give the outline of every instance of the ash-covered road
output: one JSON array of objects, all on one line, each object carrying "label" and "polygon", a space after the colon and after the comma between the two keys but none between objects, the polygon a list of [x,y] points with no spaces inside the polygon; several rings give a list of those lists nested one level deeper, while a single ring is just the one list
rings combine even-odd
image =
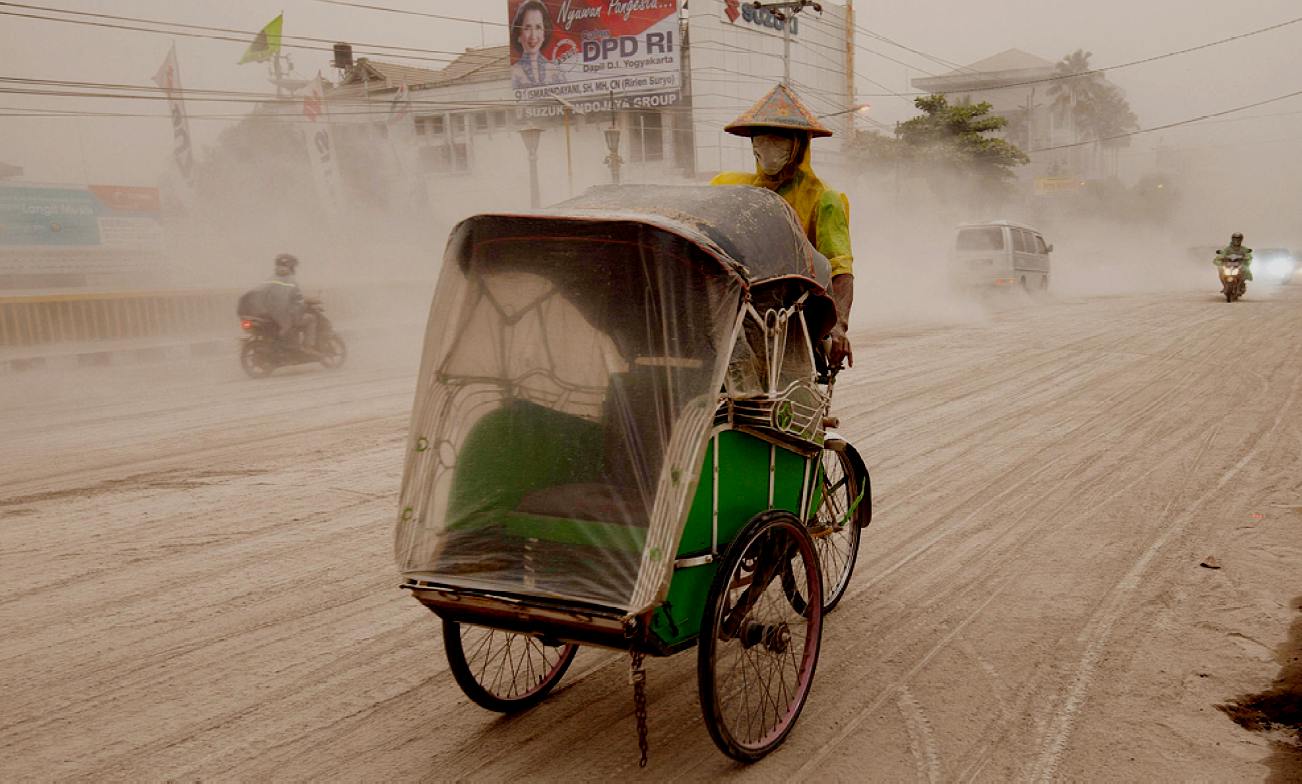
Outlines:
[{"label": "ash-covered road", "polygon": [[[257,382],[242,378],[234,359],[165,367],[0,377],[0,779],[666,780],[1186,780],[1253,781],[1302,775],[1299,756],[1233,724],[1215,705],[1271,686],[1302,593],[1302,284],[1227,305],[1213,291],[1042,302],[1001,309],[985,320],[952,327],[861,333],[856,342],[858,365],[838,382],[836,409],[872,468],[876,510],[848,596],[828,619],[814,689],[796,730],[781,751],[751,768],[737,767],[715,750],[699,718],[694,651],[649,663],[651,764],[640,772],[625,656],[585,650],[552,697],[528,714],[500,719],[465,700],[446,669],[437,620],[400,590],[390,550],[406,423],[414,386],[416,347],[356,346],[350,368],[288,373]],[[1222,569],[1199,567],[1211,555]]]}]

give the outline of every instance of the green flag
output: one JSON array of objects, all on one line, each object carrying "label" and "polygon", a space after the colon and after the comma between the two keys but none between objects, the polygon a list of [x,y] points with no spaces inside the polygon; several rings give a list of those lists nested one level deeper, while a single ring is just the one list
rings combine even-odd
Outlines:
[{"label": "green flag", "polygon": [[283,20],[283,12],[266,25],[257,35],[244,54],[239,64],[250,62],[264,62],[275,56],[280,51]]}]

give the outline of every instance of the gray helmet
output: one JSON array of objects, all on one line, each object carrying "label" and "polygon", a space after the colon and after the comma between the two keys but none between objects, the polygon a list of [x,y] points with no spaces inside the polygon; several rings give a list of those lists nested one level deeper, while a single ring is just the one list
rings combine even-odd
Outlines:
[{"label": "gray helmet", "polygon": [[275,257],[275,266],[278,268],[284,267],[288,269],[292,272],[295,271],[298,264],[297,258],[291,254],[287,253],[281,253]]}]

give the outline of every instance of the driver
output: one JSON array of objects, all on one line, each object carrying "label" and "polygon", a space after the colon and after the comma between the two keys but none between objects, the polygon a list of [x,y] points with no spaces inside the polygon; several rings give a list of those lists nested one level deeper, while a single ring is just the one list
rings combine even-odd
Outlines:
[{"label": "driver", "polygon": [[1243,246],[1244,235],[1236,231],[1232,236],[1230,244],[1224,248],[1217,250],[1214,264],[1220,269],[1226,257],[1232,254],[1239,254],[1244,257],[1241,266],[1244,281],[1252,281],[1253,277],[1251,272],[1252,250]]},{"label": "driver", "polygon": [[780,83],[746,112],[724,128],[729,133],[750,138],[756,163],[756,172],[722,172],[712,179],[711,185],[746,185],[767,188],[782,196],[794,210],[811,243],[829,260],[831,268],[831,294],[836,303],[837,321],[831,333],[830,363],[835,367],[844,360],[853,366],[852,348],[847,335],[850,310],[853,303],[853,259],[848,221],[849,203],[845,195],[826,187],[813,171],[810,161],[811,138],[831,136],[833,132],[822,125],[789,87]]},{"label": "driver", "polygon": [[301,335],[303,349],[312,353],[316,350],[317,322],[315,315],[306,309],[303,295],[296,281],[297,258],[290,253],[282,253],[276,256],[274,266],[275,274],[266,284],[265,306],[268,312],[278,325],[281,339],[293,343],[295,337]]}]

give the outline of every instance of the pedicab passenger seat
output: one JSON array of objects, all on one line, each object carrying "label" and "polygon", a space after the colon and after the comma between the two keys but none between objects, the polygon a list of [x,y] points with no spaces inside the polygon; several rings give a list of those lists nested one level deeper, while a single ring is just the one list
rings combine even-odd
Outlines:
[{"label": "pedicab passenger seat", "polygon": [[610,389],[603,409],[602,424],[603,436],[601,482],[575,482],[537,489],[525,494],[515,512],[633,527],[645,529],[649,524],[649,501],[653,496],[666,441],[678,406],[668,401],[671,371],[658,358],[640,358],[628,372],[612,374]]}]

